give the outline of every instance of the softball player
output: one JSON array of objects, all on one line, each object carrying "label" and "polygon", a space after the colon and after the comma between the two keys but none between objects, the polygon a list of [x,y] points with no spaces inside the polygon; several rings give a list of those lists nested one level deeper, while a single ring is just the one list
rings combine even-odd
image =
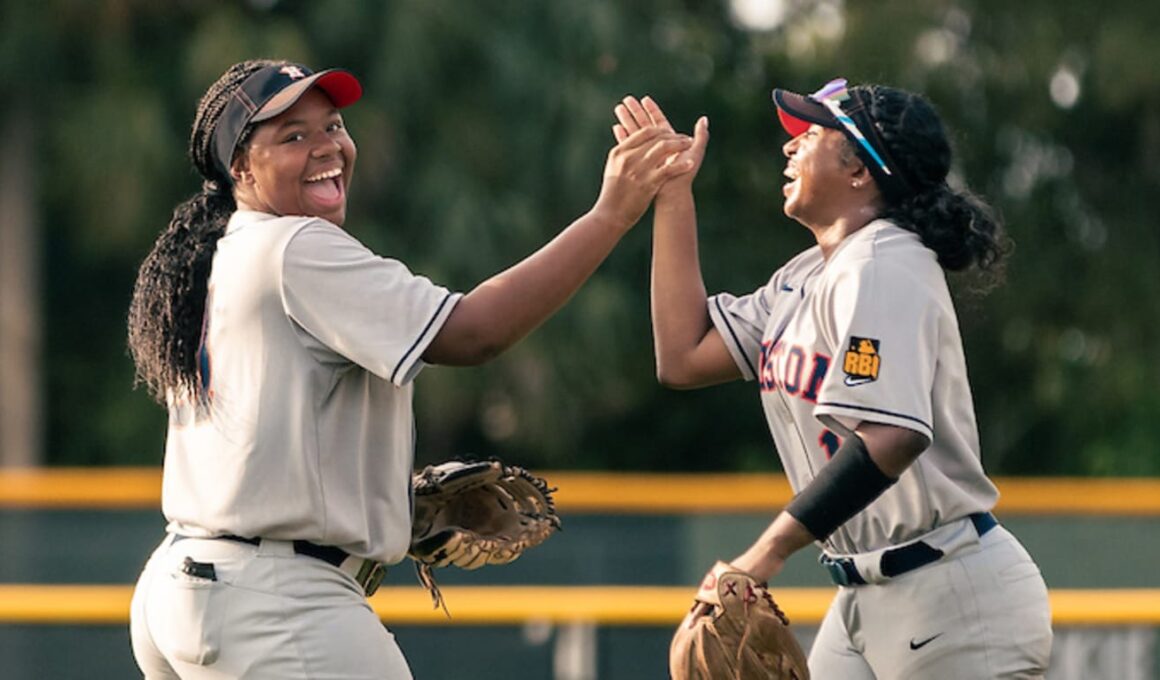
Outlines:
[{"label": "softball player", "polygon": [[321,71],[286,62],[250,61],[234,65],[206,92],[197,111],[189,144],[193,163],[205,181],[202,191],[180,206],[140,268],[129,316],[129,341],[140,379],[169,410],[162,502],[169,532],[142,571],[131,606],[131,634],[135,657],[147,678],[411,678],[408,666],[390,631],[386,631],[367,602],[387,566],[404,558],[411,540],[411,479],[414,443],[411,383],[426,363],[480,364],[513,344],[565,303],[643,213],[662,182],[692,167],[671,162],[674,154],[692,146],[690,138],[657,128],[641,132],[609,152],[601,194],[593,208],[532,256],[462,296],[413,273],[397,260],[377,256],[341,229],[357,151],[339,111],[361,97],[361,84],[345,70]]},{"label": "softball player", "polygon": [[[655,210],[653,315],[658,377],[666,385],[687,389],[739,378],[755,381],[776,447],[796,497],[734,564],[763,581],[776,575],[791,554],[815,540],[822,549],[822,562],[839,589],[817,635],[809,660],[812,676],[829,680],[1043,678],[1052,640],[1046,587],[1037,567],[1018,541],[989,513],[999,494],[981,467],[975,416],[958,326],[944,271],[994,267],[1005,253],[1001,225],[981,200],[946,185],[952,154],[937,112],[920,96],[880,85],[848,88],[838,79],[809,97],[775,89],[777,114],[792,138],[785,146],[784,212],[814,233],[817,243],[778,269],[767,283],[748,295],[706,295],[698,260],[691,174],[673,179],[659,193]],[[619,140],[651,124],[670,129],[656,102],[627,98],[617,109]],[[689,156],[699,167],[708,139],[708,121],[700,119]]]}]

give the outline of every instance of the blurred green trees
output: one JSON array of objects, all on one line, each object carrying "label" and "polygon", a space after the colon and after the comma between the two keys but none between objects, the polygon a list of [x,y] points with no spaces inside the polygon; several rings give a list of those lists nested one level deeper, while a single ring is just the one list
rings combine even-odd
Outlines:
[{"label": "blurred green trees", "polygon": [[[34,113],[37,223],[42,224],[46,459],[51,464],[154,464],[162,459],[165,416],[133,382],[124,340],[125,312],[137,265],[177,202],[199,186],[183,154],[194,107],[203,90],[232,62],[259,56],[286,57],[319,67],[342,65],[360,75],[368,93],[346,116],[360,151],[348,228],[371,247],[452,288],[464,290],[529,253],[590,206],[598,192],[615,102],[626,93],[652,94],[683,130],[701,113],[713,121],[709,155],[697,185],[705,277],[710,290],[750,291],[809,241],[806,231],[780,214],[783,134],[772,116],[768,92],[774,84],[808,92],[835,75],[927,92],[954,133],[959,162],[955,176],[998,205],[1017,244],[1006,286],[983,298],[960,295],[960,311],[987,466],[998,474],[1160,475],[1160,362],[1160,228],[1154,203],[1160,187],[1160,43],[1151,36],[1160,19],[1160,4],[976,0],[767,2],[414,0],[198,2],[2,0],[0,72],[11,105]],[[686,393],[666,391],[653,378],[647,287],[650,216],[646,217],[568,307],[508,355],[477,369],[429,368],[417,382],[420,463],[458,453],[498,454],[539,467],[677,470],[773,469],[778,466],[752,383]]]}]

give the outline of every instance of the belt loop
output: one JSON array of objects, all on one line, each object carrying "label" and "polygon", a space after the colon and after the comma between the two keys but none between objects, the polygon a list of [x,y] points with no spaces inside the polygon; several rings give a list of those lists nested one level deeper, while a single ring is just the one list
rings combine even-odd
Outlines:
[{"label": "belt loop", "polygon": [[283,557],[292,556],[296,554],[292,542],[284,540],[266,539],[260,539],[258,546],[257,555],[267,555]]},{"label": "belt loop", "polygon": [[991,512],[982,512],[969,515],[970,520],[974,526],[979,537],[983,536],[998,525],[997,520]]}]

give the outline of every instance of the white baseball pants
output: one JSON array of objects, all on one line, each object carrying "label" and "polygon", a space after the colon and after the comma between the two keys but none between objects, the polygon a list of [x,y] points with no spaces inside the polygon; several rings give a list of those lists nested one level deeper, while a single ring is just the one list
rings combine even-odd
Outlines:
[{"label": "white baseball pants", "polygon": [[259,546],[228,540],[185,539],[175,543],[168,535],[150,558],[141,575],[132,599],[130,631],[135,658],[146,679],[224,680],[233,678],[412,680],[410,669],[392,634],[380,622],[354,578],[320,559],[294,554],[291,542],[263,541]]},{"label": "white baseball pants", "polygon": [[869,680],[1034,680],[1044,678],[1050,658],[1052,635],[1047,589],[1036,564],[1014,536],[998,525],[978,540],[978,546],[965,549],[948,558],[901,575],[881,584],[840,587],[822,623],[809,656],[811,676],[820,679]]}]

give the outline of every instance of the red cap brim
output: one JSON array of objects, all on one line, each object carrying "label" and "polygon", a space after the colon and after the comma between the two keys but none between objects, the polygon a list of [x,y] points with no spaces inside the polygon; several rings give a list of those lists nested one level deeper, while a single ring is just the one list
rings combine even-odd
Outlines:
[{"label": "red cap brim", "polygon": [[328,96],[336,108],[343,108],[359,100],[362,95],[362,86],[351,72],[340,69],[328,69],[296,81],[284,88],[269,99],[251,119],[252,122],[258,122],[275,117],[290,108],[306,91],[316,86]]},{"label": "red cap brim", "polygon": [[796,137],[802,134],[809,128],[810,124],[806,121],[793,117],[780,108],[777,108],[777,115],[782,126],[792,137]]},{"label": "red cap brim", "polygon": [[354,75],[347,71],[338,69],[322,72],[316,83],[318,87],[325,91],[337,108],[343,108],[358,101],[362,95],[362,88],[360,83]]},{"label": "red cap brim", "polygon": [[777,108],[778,117],[782,126],[791,136],[795,137],[805,132],[811,124],[816,124],[830,128],[839,129],[840,125],[830,112],[822,105],[803,95],[775,88],[772,95],[773,100]]}]

